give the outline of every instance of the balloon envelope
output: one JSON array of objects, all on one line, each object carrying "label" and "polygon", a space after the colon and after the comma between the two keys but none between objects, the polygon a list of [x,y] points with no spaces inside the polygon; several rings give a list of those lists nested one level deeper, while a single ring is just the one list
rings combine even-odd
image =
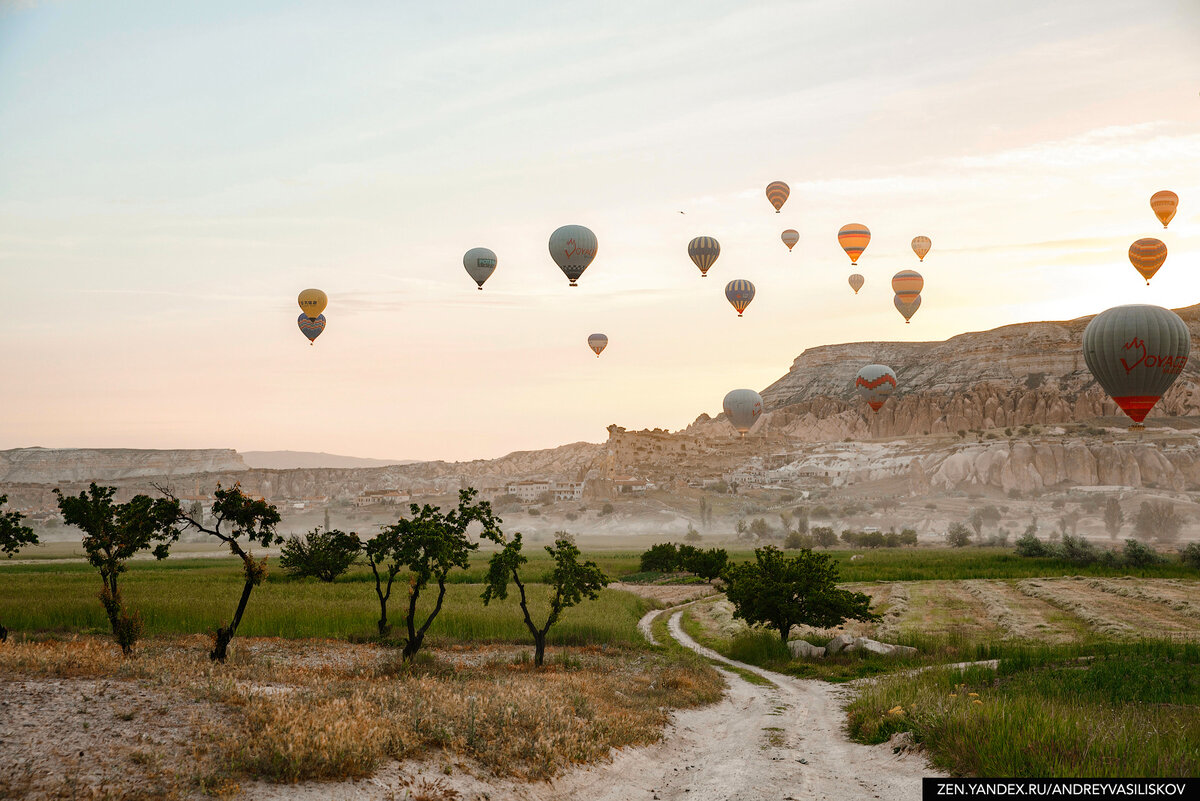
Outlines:
[{"label": "balloon envelope", "polygon": [[774,181],[767,186],[766,190],[766,194],[769,201],[778,213],[790,195],[790,190],[787,184],[781,181]]},{"label": "balloon envelope", "polygon": [[310,340],[310,344],[315,344],[315,339],[324,331],[326,324],[326,319],[323,314],[319,315],[315,318],[310,318],[306,314],[302,313],[297,320],[298,326],[301,332]]},{"label": "balloon envelope", "polygon": [[850,275],[847,281],[857,295],[857,293],[865,283],[864,277],[860,274],[855,273]]},{"label": "balloon envelope", "polygon": [[1135,241],[1130,247],[1128,253],[1130,262],[1145,279],[1148,286],[1150,280],[1163,264],[1167,256],[1167,249],[1164,243],[1154,238],[1145,238]]},{"label": "balloon envelope", "polygon": [[793,229],[787,229],[781,233],[781,238],[785,245],[787,245],[789,252],[790,252],[799,239],[799,235],[797,231]]},{"label": "balloon envelope", "polygon": [[911,243],[912,249],[922,262],[925,257],[931,248],[931,241],[929,237],[921,235],[914,238]]},{"label": "balloon envelope", "polygon": [[325,292],[318,289],[309,288],[302,291],[298,297],[298,302],[301,309],[310,319],[317,319],[326,307],[328,300]]},{"label": "balloon envelope", "polygon": [[608,337],[604,334],[600,333],[590,334],[587,341],[589,346],[596,354],[598,358],[601,353],[605,349],[608,343]]},{"label": "balloon envelope", "polygon": [[864,224],[847,224],[840,229],[838,235],[838,241],[851,260],[855,264],[870,241],[870,231]]},{"label": "balloon envelope", "polygon": [[481,291],[484,283],[496,269],[497,263],[496,254],[488,248],[476,247],[466,252],[463,258],[464,267],[469,275],[477,284]]},{"label": "balloon envelope", "polygon": [[907,325],[921,305],[921,298],[919,294],[910,299],[905,299],[898,295],[894,296],[894,306],[904,317]]},{"label": "balloon envelope", "polygon": [[1150,204],[1154,213],[1165,229],[1176,214],[1179,200],[1177,194],[1172,191],[1164,190],[1156,193],[1151,197]]},{"label": "balloon envelope", "polygon": [[891,285],[895,294],[906,302],[910,302],[923,290],[923,278],[918,272],[911,270],[905,270],[895,274],[892,279]]},{"label": "balloon envelope", "polygon": [[578,225],[568,225],[558,228],[549,238],[549,249],[551,256],[569,280],[569,286],[577,286],[578,279],[594,259],[597,251],[598,244],[595,234],[588,228]]},{"label": "balloon envelope", "polygon": [[855,380],[855,385],[860,395],[865,399],[872,410],[878,411],[896,388],[897,384],[896,376],[892,369],[884,365],[873,364],[863,367],[858,373]]},{"label": "balloon envelope", "polygon": [[1135,423],[1139,424],[1186,367],[1190,351],[1190,331],[1180,317],[1168,309],[1151,305],[1124,305],[1107,310],[1096,316],[1086,327],[1083,336],[1084,357],[1088,368],[1104,390]]},{"label": "balloon envelope", "polygon": [[737,279],[728,283],[725,289],[726,298],[737,311],[739,317],[755,296],[755,286],[750,282],[743,279]]},{"label": "balloon envelope", "polygon": [[762,398],[760,394],[750,389],[735,389],[726,394],[723,401],[723,411],[735,429],[743,436],[752,428],[762,412]]},{"label": "balloon envelope", "polygon": [[720,255],[720,244],[714,237],[701,236],[691,240],[688,245],[688,253],[691,259],[700,270],[703,278]]}]

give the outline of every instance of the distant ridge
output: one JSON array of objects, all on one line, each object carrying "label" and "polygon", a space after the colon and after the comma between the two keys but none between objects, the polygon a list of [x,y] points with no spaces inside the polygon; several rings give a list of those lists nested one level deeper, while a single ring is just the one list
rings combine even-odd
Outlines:
[{"label": "distant ridge", "polygon": [[239,452],[246,465],[252,469],[272,469],[279,470],[325,468],[335,469],[381,467],[385,466],[413,464],[420,460],[392,460],[364,458],[331,454],[320,452],[302,452],[284,450],[280,451],[253,451]]}]

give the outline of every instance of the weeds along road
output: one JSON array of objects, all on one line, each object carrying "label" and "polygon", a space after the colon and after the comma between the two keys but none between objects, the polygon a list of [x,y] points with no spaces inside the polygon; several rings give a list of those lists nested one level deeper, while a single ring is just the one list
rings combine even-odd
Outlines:
[{"label": "weeds along road", "polygon": [[[681,611],[669,610],[669,632],[679,643],[710,659],[749,671],[769,680],[770,684],[752,684],[729,670],[721,670],[730,688],[722,702],[702,709],[676,712],[674,725],[658,745],[619,752],[611,764],[575,771],[555,781],[547,797],[624,801],[628,799],[660,799],[664,801],[773,801],[784,799],[889,799],[920,799],[922,777],[944,775],[929,766],[920,755],[894,755],[888,745],[866,746],[850,742],[844,731],[844,703],[851,689],[818,681],[798,679],[728,659],[696,643],[680,628]],[[649,619],[642,632],[649,633]]]}]

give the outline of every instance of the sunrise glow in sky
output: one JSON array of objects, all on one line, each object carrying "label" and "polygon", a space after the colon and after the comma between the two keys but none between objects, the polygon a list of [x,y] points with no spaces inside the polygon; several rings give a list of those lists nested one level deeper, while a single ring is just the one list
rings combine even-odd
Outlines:
[{"label": "sunrise glow in sky", "polygon": [[[1192,0],[1106,1],[685,3],[652,0],[636,3],[0,2],[0,296],[5,299],[0,446],[292,449],[400,459],[471,459],[606,437],[605,426],[682,428],[704,411],[715,415],[727,390],[771,384],[804,348],[853,340],[928,339],[1034,319],[1065,319],[1136,301],[1175,307],[1200,303],[1200,4]],[[599,255],[572,290],[546,251],[549,233],[570,222],[593,229]],[[328,328],[312,348],[296,328],[296,293],[312,285],[329,293]],[[855,297],[836,231],[849,221],[868,224],[874,237],[858,265],[867,286]],[[890,275],[908,267],[924,274],[923,306],[907,327],[892,306]],[[1126,260],[1130,242],[1159,236],[1171,253],[1149,288]],[[500,265],[481,293],[463,271],[462,254],[475,245],[494,249]],[[723,252],[705,280],[687,257],[688,240],[714,235]],[[1166,232],[1151,215],[1148,197],[1161,188],[1179,193],[1180,211]],[[722,296],[730,279],[750,279],[759,292],[741,320]],[[772,179],[790,183],[792,197],[777,215],[763,193]],[[932,237],[933,250],[921,266],[908,247],[918,233]],[[589,333],[605,332],[611,342],[600,360],[586,346]],[[790,255],[778,235],[789,226],[802,237]]]}]

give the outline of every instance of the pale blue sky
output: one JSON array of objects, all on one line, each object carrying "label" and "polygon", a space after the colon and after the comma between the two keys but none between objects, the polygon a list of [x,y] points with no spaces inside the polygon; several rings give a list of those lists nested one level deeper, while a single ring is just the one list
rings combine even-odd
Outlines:
[{"label": "pale blue sky", "polygon": [[[398,458],[475,458],[605,436],[604,425],[680,427],[718,406],[728,388],[766,386],[806,347],[843,341],[939,337],[1017,321],[1078,316],[1125,302],[1200,303],[1200,2],[936,2],[439,4],[351,3],[0,3],[0,289],[8,303],[0,361],[8,369],[0,445],[287,448]],[[588,224],[599,236],[599,257],[572,290],[546,253],[549,233],[565,223]],[[329,293],[328,330],[310,349],[295,326],[297,291],[311,285]],[[845,222],[866,222],[875,237],[858,265],[868,284],[854,297],[835,231]],[[908,327],[891,306],[890,275],[911,267],[926,275],[923,307]],[[1148,289],[1125,260],[1129,242],[1161,235],[1172,253]],[[461,268],[462,252],[476,245],[496,250],[500,267],[480,294]],[[722,241],[723,255],[704,281],[686,257],[686,241],[704,233]],[[1149,194],[1166,187],[1181,194],[1180,216],[1163,232],[1148,210]],[[754,281],[760,292],[742,320],[726,305],[721,288],[734,277]],[[783,214],[773,214],[762,189],[777,178],[793,187]],[[608,333],[611,346],[598,361],[585,346],[593,330]],[[917,233],[935,242],[924,266],[907,249]],[[777,237],[785,226],[799,229],[801,242],[790,255]]]}]

